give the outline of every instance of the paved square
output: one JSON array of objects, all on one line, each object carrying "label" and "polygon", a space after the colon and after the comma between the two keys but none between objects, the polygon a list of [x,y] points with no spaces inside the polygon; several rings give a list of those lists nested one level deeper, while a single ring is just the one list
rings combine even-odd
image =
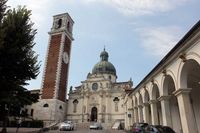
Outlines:
[{"label": "paved square", "polygon": [[73,131],[57,131],[59,130],[52,131],[47,132],[49,133],[125,133],[125,131],[123,130],[97,130],[83,129],[77,129]]}]

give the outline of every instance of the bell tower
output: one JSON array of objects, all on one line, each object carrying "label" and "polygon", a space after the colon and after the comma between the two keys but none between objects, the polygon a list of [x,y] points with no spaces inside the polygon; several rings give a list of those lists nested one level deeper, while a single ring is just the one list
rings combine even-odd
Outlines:
[{"label": "bell tower", "polygon": [[44,71],[44,75],[42,89],[42,94],[41,98],[44,99],[57,99],[61,101],[65,102],[67,89],[68,75],[69,69],[69,65],[71,49],[71,44],[73,40],[72,33],[73,23],[74,23],[68,13],[64,13],[66,14],[60,14],[53,17],[53,25],[50,32],[49,33],[49,43],[47,55],[46,60],[46,66]]},{"label": "bell tower", "polygon": [[72,31],[74,22],[67,12],[63,14],[61,14],[53,16],[53,22],[51,30],[49,33],[49,39],[47,52],[44,70],[43,73],[43,77],[41,91],[41,96],[39,102],[35,105],[34,112],[34,119],[45,120],[47,125],[48,124],[52,122],[64,120],[66,107],[66,98],[67,88],[68,78],[70,59],[71,51],[71,47],[73,39]]}]

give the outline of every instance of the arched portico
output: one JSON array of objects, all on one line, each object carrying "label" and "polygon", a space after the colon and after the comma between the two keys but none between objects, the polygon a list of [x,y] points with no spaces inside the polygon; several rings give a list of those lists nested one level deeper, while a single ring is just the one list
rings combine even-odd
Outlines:
[{"label": "arched portico", "polygon": [[[137,93],[139,93],[142,95],[143,113],[144,121],[147,122],[147,103],[150,103],[150,109],[152,121],[151,125],[157,125],[157,124],[169,126],[173,128],[177,133],[200,133],[200,85],[200,20],[177,44],[152,70],[136,87],[131,94],[135,96],[135,101],[137,100],[135,107],[138,108],[141,102]],[[148,102],[148,93],[150,101]]]},{"label": "arched portico", "polygon": [[200,97],[199,98],[200,90],[200,67],[199,63],[195,60],[191,59],[188,60],[184,62],[186,63],[182,63],[180,70],[179,79],[179,84],[180,88],[177,90],[175,94],[177,95],[179,106],[181,117],[181,122],[183,129],[184,132],[200,132],[200,124],[199,126],[200,120],[200,103],[199,105]]},{"label": "arched portico", "polygon": [[142,113],[143,109],[143,105],[142,107],[143,104],[142,97],[140,93],[138,93],[138,110],[139,122],[143,122],[144,121],[143,116],[143,111]]},{"label": "arched portico", "polygon": [[136,96],[138,100],[138,116],[139,120],[138,118],[139,122],[143,122],[144,121],[143,116],[143,105],[142,107],[143,104],[142,97],[140,93],[138,92],[136,95]]},{"label": "arched portico", "polygon": [[175,87],[175,83],[173,79],[170,75],[166,75],[164,76],[163,89],[163,96],[160,97],[161,104],[162,108],[163,124],[163,125],[171,127],[178,133],[182,132],[181,122],[180,118],[180,114],[178,106],[178,102],[176,96],[172,93],[176,91]]},{"label": "arched portico", "polygon": [[150,97],[148,91],[145,89],[143,89],[143,102],[144,100],[143,105],[143,112],[144,122],[151,124],[152,120],[151,119],[151,110],[149,102],[150,101]]},{"label": "arched portico", "polygon": [[162,125],[162,117],[161,104],[159,100],[158,99],[160,96],[159,89],[157,85],[158,84],[152,83],[153,84],[152,88],[151,95],[152,96],[150,102],[151,108],[152,124],[157,125]]},{"label": "arched portico", "polygon": [[136,96],[133,96],[133,99],[134,103],[133,101],[134,105],[134,122],[139,122],[138,117],[138,104]]}]

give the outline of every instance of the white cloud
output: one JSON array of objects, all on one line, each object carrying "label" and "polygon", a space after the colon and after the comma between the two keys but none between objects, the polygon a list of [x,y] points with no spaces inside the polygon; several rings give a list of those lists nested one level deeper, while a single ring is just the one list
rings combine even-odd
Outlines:
[{"label": "white cloud", "polygon": [[31,18],[34,23],[35,21],[35,25],[37,28],[41,26],[45,23],[44,16],[46,16],[48,13],[48,9],[50,9],[53,3],[54,2],[49,2],[49,0],[19,0],[21,1],[17,0],[9,0],[7,4],[8,5],[12,7],[10,8],[14,8],[18,6],[18,5],[25,6],[29,9],[32,10],[32,14]]},{"label": "white cloud", "polygon": [[144,15],[153,14],[159,12],[165,12],[173,9],[182,4],[186,3],[189,0],[85,0],[86,3],[92,3],[94,2],[103,3],[105,4],[113,7],[120,11],[122,13],[126,15],[131,15],[135,16]]},{"label": "white cloud", "polygon": [[149,28],[143,28],[135,30],[139,33],[139,34],[141,38],[140,39],[142,43],[142,47],[147,51],[147,53],[155,56],[162,57],[167,54],[172,47],[180,40],[180,37],[181,33],[182,33],[180,28],[175,26],[169,26],[165,27]]}]

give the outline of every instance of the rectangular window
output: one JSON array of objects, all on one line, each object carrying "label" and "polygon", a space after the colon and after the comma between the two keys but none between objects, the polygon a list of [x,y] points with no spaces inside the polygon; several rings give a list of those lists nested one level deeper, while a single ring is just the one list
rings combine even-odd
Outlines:
[{"label": "rectangular window", "polygon": [[35,109],[31,109],[31,114],[29,115],[33,116],[34,110]]}]

